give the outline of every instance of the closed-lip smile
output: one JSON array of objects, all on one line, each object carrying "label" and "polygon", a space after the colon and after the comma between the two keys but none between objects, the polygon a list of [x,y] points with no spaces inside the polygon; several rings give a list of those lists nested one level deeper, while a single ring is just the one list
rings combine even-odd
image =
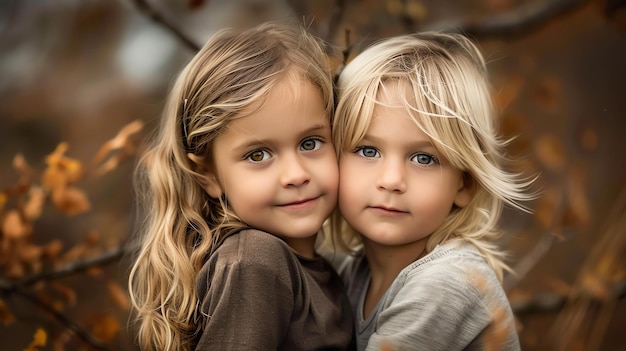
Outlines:
[{"label": "closed-lip smile", "polygon": [[314,202],[320,197],[318,196],[316,197],[308,198],[291,202],[278,205],[280,207],[290,208],[294,208],[294,209],[306,207]]},{"label": "closed-lip smile", "polygon": [[387,214],[402,214],[407,213],[407,212],[393,207],[381,205],[376,205],[374,206],[369,206],[369,208],[378,212],[384,213]]}]

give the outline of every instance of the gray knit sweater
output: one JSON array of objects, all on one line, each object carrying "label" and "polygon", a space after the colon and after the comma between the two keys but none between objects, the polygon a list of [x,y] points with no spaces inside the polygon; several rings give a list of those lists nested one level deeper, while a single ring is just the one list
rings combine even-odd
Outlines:
[{"label": "gray knit sweater", "polygon": [[520,350],[514,319],[507,296],[493,271],[473,245],[457,241],[437,246],[432,252],[404,268],[378,303],[366,320],[363,316],[363,306],[370,278],[369,266],[364,256],[345,258],[335,265],[344,280],[355,316],[355,325],[358,350],[371,350],[380,351],[382,346],[393,351],[412,350]]}]

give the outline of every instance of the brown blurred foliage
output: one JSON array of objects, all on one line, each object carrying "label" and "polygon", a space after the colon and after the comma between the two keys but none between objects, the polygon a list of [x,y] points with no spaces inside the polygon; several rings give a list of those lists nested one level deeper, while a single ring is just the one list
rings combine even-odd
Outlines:
[{"label": "brown blurred foliage", "polygon": [[[478,41],[489,62],[496,105],[501,112],[500,127],[504,136],[511,139],[508,150],[516,171],[526,175],[540,175],[536,185],[542,196],[532,203],[532,216],[508,210],[501,223],[507,234],[500,243],[511,255],[511,263],[517,274],[505,277],[505,286],[517,319],[523,350],[614,350],[626,348],[621,326],[626,322],[626,285],[626,165],[623,160],[626,124],[622,87],[626,77],[626,6],[619,0],[490,0],[449,2],[432,0],[285,0],[181,1],[165,0],[97,1],[86,3],[52,5],[30,0],[1,7],[0,70],[0,105],[2,120],[0,159],[4,166],[0,179],[0,335],[10,348],[32,350],[108,349],[135,350],[132,332],[128,327],[125,244],[132,231],[130,175],[134,158],[142,152],[136,141],[145,127],[153,127],[171,79],[213,30],[226,25],[244,27],[266,20],[305,21],[313,31],[327,41],[332,64],[340,72],[341,66],[374,40],[394,35],[432,29],[462,32]],[[121,73],[119,58],[123,42],[148,53],[126,73]],[[135,76],[151,58],[170,56],[169,62],[142,76]],[[145,49],[137,39],[148,27],[158,45]],[[19,61],[32,50],[43,57],[16,71]],[[496,322],[491,329],[491,349],[498,349],[499,333]],[[170,53],[156,50],[169,45]]]}]

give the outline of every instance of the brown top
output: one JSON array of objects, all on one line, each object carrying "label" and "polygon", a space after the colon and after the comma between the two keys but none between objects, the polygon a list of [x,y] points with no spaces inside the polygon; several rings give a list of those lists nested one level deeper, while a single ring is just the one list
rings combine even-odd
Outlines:
[{"label": "brown top", "polygon": [[270,234],[256,230],[245,230],[227,237],[213,252],[199,273],[197,280],[198,297],[200,302],[202,331],[194,350],[354,350],[353,322],[352,313],[341,281],[329,263],[322,258],[309,259],[299,256],[282,240]]}]

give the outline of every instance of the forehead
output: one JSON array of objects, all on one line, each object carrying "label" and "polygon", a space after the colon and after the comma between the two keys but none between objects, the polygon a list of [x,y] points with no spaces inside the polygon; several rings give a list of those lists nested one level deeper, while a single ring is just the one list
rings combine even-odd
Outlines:
[{"label": "forehead", "polygon": [[268,134],[275,136],[287,133],[296,133],[308,128],[312,125],[329,125],[325,104],[320,88],[305,78],[298,76],[284,75],[273,85],[263,100],[245,110],[241,117],[235,119],[227,125],[226,130],[241,132],[253,136],[261,136]]}]

